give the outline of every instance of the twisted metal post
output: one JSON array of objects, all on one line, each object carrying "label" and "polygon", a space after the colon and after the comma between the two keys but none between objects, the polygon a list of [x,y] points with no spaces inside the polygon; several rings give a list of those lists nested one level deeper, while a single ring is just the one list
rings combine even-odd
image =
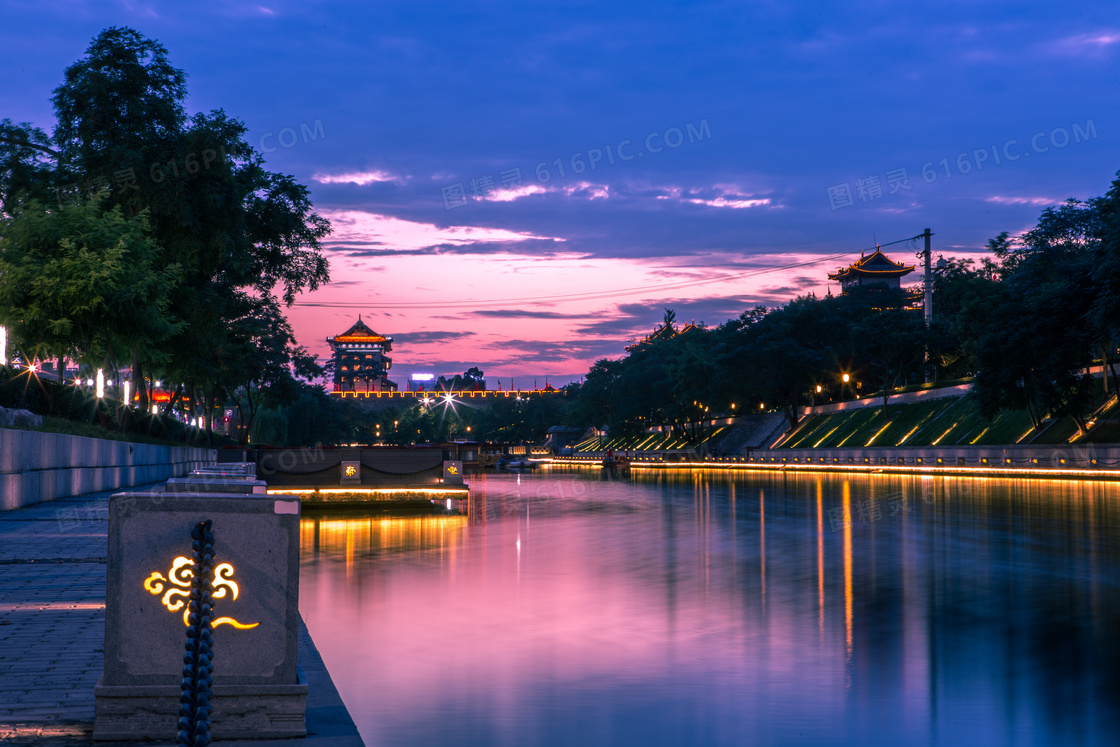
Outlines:
[{"label": "twisted metal post", "polygon": [[186,649],[181,692],[177,741],[184,747],[206,747],[210,744],[211,683],[213,652],[212,631],[213,610],[212,591],[214,552],[212,522],[205,519],[192,529],[192,573],[190,591]]}]

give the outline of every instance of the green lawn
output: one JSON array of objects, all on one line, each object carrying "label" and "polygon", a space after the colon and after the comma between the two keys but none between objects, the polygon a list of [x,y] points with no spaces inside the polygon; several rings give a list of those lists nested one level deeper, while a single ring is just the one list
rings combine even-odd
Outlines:
[{"label": "green lawn", "polygon": [[[1022,441],[1032,430],[1030,418],[1026,411],[1010,410],[1001,412],[991,420],[984,417],[975,399],[967,396],[889,406],[890,422],[884,419],[881,406],[825,415],[812,415],[805,418],[792,435],[782,444],[780,448],[896,447],[900,446],[1009,445],[1021,442],[1050,445],[1066,444],[1077,432],[1076,424],[1069,418],[1061,418],[1046,424],[1042,431],[1027,441]],[[1098,424],[1082,442],[1113,443],[1120,441],[1120,403],[1116,403],[1098,416]]]}]

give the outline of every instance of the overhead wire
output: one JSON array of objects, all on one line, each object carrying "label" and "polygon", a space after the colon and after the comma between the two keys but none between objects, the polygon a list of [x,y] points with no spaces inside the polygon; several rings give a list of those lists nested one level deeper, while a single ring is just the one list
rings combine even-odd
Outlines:
[{"label": "overhead wire", "polygon": [[[295,306],[326,308],[392,308],[396,309],[409,308],[444,309],[469,308],[475,309],[513,304],[527,304],[538,305],[614,298],[664,290],[676,290],[704,285],[720,283],[738,279],[809,266],[850,256],[850,251],[841,254],[829,255],[801,262],[722,275],[716,277],[618,289],[581,293],[482,300],[437,301],[425,302],[403,302],[380,301],[376,302],[296,301]],[[877,244],[876,248],[912,241],[918,237],[910,237],[884,244]]]}]

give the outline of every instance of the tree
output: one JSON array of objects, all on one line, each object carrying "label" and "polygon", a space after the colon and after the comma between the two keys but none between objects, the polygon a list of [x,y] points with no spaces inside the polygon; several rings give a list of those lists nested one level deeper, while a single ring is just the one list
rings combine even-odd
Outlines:
[{"label": "tree", "polygon": [[232,324],[232,333],[236,343],[232,365],[240,374],[241,385],[237,392],[237,405],[247,436],[252,431],[254,420],[263,403],[269,400],[278,403],[297,400],[300,393],[295,385],[295,377],[312,380],[322,373],[304,348],[296,345],[295,337],[276,300],[270,296],[258,297],[241,297],[247,311]]},{"label": "tree", "polygon": [[1105,196],[1093,202],[1097,220],[1097,240],[1091,280],[1096,292],[1089,318],[1095,337],[1094,341],[1099,347],[1106,370],[1104,378],[1106,389],[1110,373],[1114,392],[1120,388],[1115,367],[1117,347],[1120,342],[1120,175],[1113,182]]},{"label": "tree", "polygon": [[977,362],[976,391],[985,412],[990,416],[1003,407],[1027,408],[1036,429],[1046,415],[1070,415],[1082,433],[1092,404],[1091,379],[1085,372],[1099,343],[1099,333],[1090,323],[1092,309],[1099,307],[1092,281],[1099,250],[1100,223],[1095,203],[1070,200],[1060,206],[1043,210],[1036,228],[1011,241],[1001,236],[995,253],[1000,261],[998,289],[982,307],[977,300],[967,305],[966,312],[978,319],[977,332],[968,343]]},{"label": "tree", "polygon": [[182,326],[170,312],[170,289],[179,274],[177,266],[157,267],[158,248],[152,238],[146,211],[130,218],[118,207],[104,211],[104,191],[85,201],[47,210],[35,199],[13,206],[11,217],[0,220],[0,318],[28,357],[69,357],[96,367],[110,368],[138,344],[158,344],[170,338]]},{"label": "tree", "polygon": [[221,390],[235,388],[240,378],[228,364],[234,324],[243,313],[241,294],[263,297],[275,294],[289,306],[301,290],[314,290],[330,279],[320,242],[330,231],[328,222],[314,213],[307,188],[287,175],[268,172],[261,157],[245,140],[246,127],[220,110],[189,115],[184,106],[187,93],[185,74],[171,64],[163,46],[130,28],[109,28],[94,38],[84,57],[69,67],[53,99],[58,124],[51,137],[27,124],[0,123],[0,185],[3,210],[8,213],[22,200],[69,194],[88,183],[108,190],[100,209],[120,209],[128,218],[146,214],[156,252],[154,267],[179,269],[168,293],[181,324],[170,338],[136,340],[131,353],[134,383],[142,408],[147,406],[145,381],[158,371],[204,393],[211,407]]},{"label": "tree", "polygon": [[890,419],[888,406],[890,395],[911,372],[920,372],[925,359],[926,344],[928,333],[920,314],[910,310],[895,308],[867,316],[853,328],[853,338],[857,356],[865,365],[868,372],[879,381],[883,400],[883,419]]}]

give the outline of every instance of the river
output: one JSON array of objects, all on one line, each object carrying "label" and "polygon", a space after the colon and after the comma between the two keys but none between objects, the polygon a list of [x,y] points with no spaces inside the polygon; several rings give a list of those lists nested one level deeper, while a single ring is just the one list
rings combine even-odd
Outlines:
[{"label": "river", "polygon": [[1120,743],[1120,485],[1089,482],[871,475],[643,471],[617,478],[595,468],[538,474],[475,476],[468,512],[437,516],[307,513],[301,523],[301,613],[367,746],[395,745],[1102,745]]}]

